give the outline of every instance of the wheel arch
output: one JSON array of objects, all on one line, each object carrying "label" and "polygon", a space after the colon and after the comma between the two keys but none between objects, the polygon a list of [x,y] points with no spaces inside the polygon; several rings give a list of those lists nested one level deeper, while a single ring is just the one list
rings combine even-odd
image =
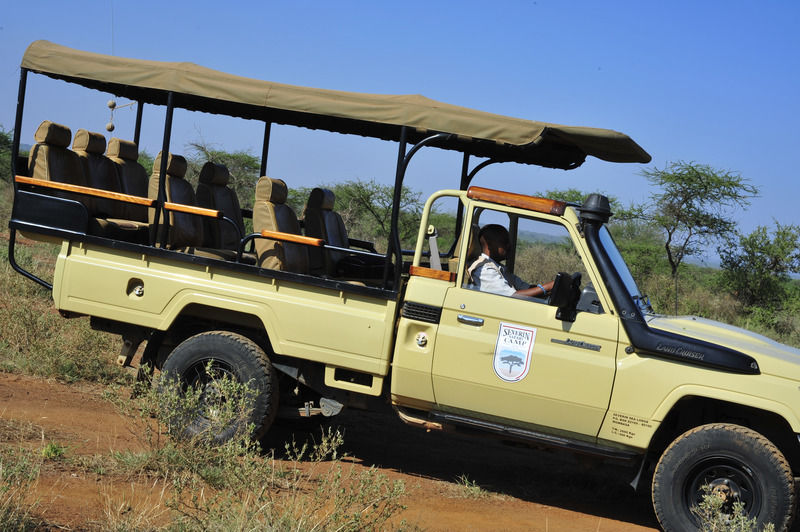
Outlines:
[{"label": "wheel arch", "polygon": [[171,315],[171,320],[166,321],[166,327],[155,334],[149,341],[158,344],[153,346],[148,345],[150,362],[158,369],[162,366],[167,356],[172,349],[183,341],[190,337],[203,332],[215,330],[223,330],[236,333],[246,337],[258,344],[269,356],[274,354],[272,343],[273,333],[270,329],[270,323],[254,312],[233,308],[224,308],[199,302],[189,302]]},{"label": "wheel arch", "polygon": [[772,442],[785,456],[795,473],[800,472],[800,443],[797,435],[785,417],[775,411],[700,395],[686,395],[675,402],[665,416],[651,439],[647,453],[656,461],[670,443],[683,433],[701,425],[712,423],[728,423],[747,427],[761,434]]}]

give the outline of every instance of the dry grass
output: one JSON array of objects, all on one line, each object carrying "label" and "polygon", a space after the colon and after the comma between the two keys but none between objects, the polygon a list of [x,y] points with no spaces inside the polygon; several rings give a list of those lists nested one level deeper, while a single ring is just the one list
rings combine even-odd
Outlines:
[{"label": "dry grass", "polygon": [[[63,319],[54,308],[50,293],[40,286],[13,271],[8,261],[8,229],[0,233],[0,294],[4,294],[0,301],[0,371],[20,373],[56,378],[66,382],[84,380],[104,382],[129,382],[129,376],[115,364],[115,357],[120,345],[117,337],[90,329],[88,318]],[[51,280],[57,249],[54,245],[25,240],[18,236],[14,257],[22,267],[47,281]],[[7,228],[7,218],[2,219],[3,226]],[[8,190],[0,190],[0,194],[6,195]],[[8,217],[8,209],[4,208],[4,215]]]},{"label": "dry grass", "polygon": [[516,275],[530,283],[543,283],[553,279],[558,272],[574,273],[580,271],[583,275],[584,283],[587,282],[586,271],[580,258],[571,246],[548,243],[535,243],[518,250],[515,265]]}]

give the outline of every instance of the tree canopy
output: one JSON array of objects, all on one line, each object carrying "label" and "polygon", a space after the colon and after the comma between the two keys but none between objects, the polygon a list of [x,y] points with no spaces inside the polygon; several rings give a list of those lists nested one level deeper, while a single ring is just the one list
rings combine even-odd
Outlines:
[{"label": "tree canopy", "polygon": [[771,234],[767,227],[759,226],[749,234],[737,233],[728,237],[723,245],[718,248],[721,260],[723,286],[733,292],[744,305],[775,307],[786,297],[786,289],[790,273],[800,273],[800,225],[784,225],[776,222]]},{"label": "tree canopy", "polygon": [[664,231],[666,239],[664,246],[673,276],[677,277],[679,267],[686,257],[702,253],[705,245],[734,231],[736,226],[733,214],[736,209],[749,205],[749,200],[758,194],[758,188],[737,173],[713,168],[707,165],[690,162],[677,161],[668,163],[661,169],[654,167],[641,172],[658,190],[651,195],[651,201],[645,212],[645,216]]}]

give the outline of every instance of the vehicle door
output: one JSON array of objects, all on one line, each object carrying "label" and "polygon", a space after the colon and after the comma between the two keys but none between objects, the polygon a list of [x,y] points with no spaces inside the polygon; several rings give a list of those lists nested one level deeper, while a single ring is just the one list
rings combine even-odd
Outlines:
[{"label": "vehicle door", "polygon": [[[614,378],[620,321],[604,307],[602,299],[585,293],[574,322],[556,319],[557,308],[547,305],[544,299],[510,297],[476,290],[466,271],[475,256],[466,258],[459,272],[456,285],[448,290],[442,311],[432,369],[432,376],[436,405],[442,410],[536,430],[564,431],[594,437],[598,432],[608,407]],[[583,286],[595,279],[588,272],[587,263],[573,243],[575,236],[563,219],[551,216],[525,217],[515,213],[480,209],[467,222],[476,227],[473,219],[480,213],[481,222],[504,221],[510,229],[512,243],[506,266],[535,285],[553,279],[557,272],[582,272]]]}]

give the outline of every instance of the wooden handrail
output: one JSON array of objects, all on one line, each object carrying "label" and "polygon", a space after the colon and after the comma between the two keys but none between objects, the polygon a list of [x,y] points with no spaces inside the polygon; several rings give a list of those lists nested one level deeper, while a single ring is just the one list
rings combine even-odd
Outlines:
[{"label": "wooden handrail", "polygon": [[263,230],[260,234],[261,237],[290,242],[313,246],[316,247],[321,247],[325,245],[325,241],[322,239],[309,237],[288,233],[267,230]]},{"label": "wooden handrail", "polygon": [[417,276],[446,281],[453,282],[456,280],[456,273],[442,270],[437,270],[430,268],[413,265],[409,267],[409,274],[412,276]]},{"label": "wooden handrail", "polygon": [[165,202],[163,207],[167,210],[214,218],[222,218],[223,215],[222,211],[183,204],[170,202]]},{"label": "wooden handrail", "polygon": [[566,206],[565,202],[520,194],[501,191],[473,186],[468,189],[467,193],[467,197],[471,199],[481,200],[513,207],[521,208],[537,212],[560,216],[564,214]]},{"label": "wooden handrail", "polygon": [[103,198],[116,200],[129,203],[152,207],[156,201],[153,199],[88,187],[53,181],[50,181],[18,175],[16,175],[14,180],[18,183],[38,186],[93,196]]}]

